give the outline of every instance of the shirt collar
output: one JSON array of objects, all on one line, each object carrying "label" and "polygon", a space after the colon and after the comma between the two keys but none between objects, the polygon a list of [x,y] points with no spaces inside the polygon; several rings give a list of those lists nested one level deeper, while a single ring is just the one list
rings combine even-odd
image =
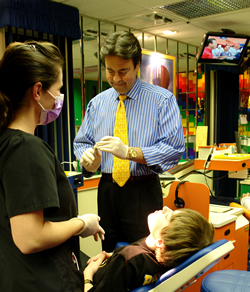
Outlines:
[{"label": "shirt collar", "polygon": [[[124,94],[126,95],[131,99],[136,99],[138,95],[138,91],[139,92],[141,87],[141,83],[142,83],[139,77],[137,76],[136,75],[136,80],[134,85],[131,90],[130,90],[126,93]],[[118,99],[120,94],[119,92],[115,91],[116,93],[116,99]]]}]

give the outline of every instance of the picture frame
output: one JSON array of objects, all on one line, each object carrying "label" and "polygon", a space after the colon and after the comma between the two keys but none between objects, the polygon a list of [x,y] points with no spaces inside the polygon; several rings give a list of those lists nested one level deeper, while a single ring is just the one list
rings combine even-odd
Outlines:
[{"label": "picture frame", "polygon": [[250,107],[250,100],[249,98],[250,94],[248,90],[240,90],[239,95],[239,109],[249,109]]},{"label": "picture frame", "polygon": [[138,75],[141,80],[151,84],[158,85],[169,90],[176,96],[176,57],[152,51],[143,49],[142,52],[142,60],[140,68]]}]

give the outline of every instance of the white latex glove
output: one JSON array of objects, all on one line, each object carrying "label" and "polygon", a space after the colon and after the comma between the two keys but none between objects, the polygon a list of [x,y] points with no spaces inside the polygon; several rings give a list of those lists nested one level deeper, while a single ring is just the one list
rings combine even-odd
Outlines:
[{"label": "white latex glove", "polygon": [[101,151],[108,152],[112,154],[118,158],[122,159],[126,159],[128,151],[128,146],[123,143],[119,137],[105,136],[100,141],[96,143],[96,145]]},{"label": "white latex glove", "polygon": [[248,196],[246,196],[242,198],[241,201],[241,205],[250,211],[250,197]]},{"label": "white latex glove", "polygon": [[101,152],[97,149],[96,145],[94,148],[88,148],[83,154],[81,160],[80,158],[80,162],[87,171],[95,173],[99,167],[101,163],[102,157]]},{"label": "white latex glove", "polygon": [[85,224],[84,225],[83,231],[82,229],[78,234],[75,235],[79,235],[83,238],[93,235],[96,241],[98,240],[98,234],[101,240],[104,240],[104,236],[105,232],[101,226],[99,224],[100,218],[98,215],[94,214],[83,214],[85,215],[78,216],[75,218],[72,219],[82,220]]}]

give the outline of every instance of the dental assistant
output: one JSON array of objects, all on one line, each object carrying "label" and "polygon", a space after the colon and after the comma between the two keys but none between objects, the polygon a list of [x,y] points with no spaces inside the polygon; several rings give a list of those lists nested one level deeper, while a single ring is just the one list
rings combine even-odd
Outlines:
[{"label": "dental assistant", "polygon": [[[139,40],[130,32],[123,31],[109,34],[102,45],[101,52],[102,59],[105,63],[107,82],[113,87],[99,94],[89,102],[84,120],[74,140],[74,151],[76,156],[82,164],[84,176],[90,177],[98,170],[103,174],[98,187],[98,213],[102,220],[102,225],[105,230],[105,241],[101,242],[104,250],[111,253],[118,241],[133,242],[148,235],[147,216],[156,210],[162,209],[162,191],[158,175],[177,165],[185,149],[185,145],[179,108],[173,93],[164,88],[143,82],[137,76],[140,67],[142,55]],[[128,144],[124,143],[114,132],[117,109],[120,97],[125,97],[127,98],[123,101],[126,113],[127,124]],[[113,166],[116,158],[129,161],[130,176],[124,185],[120,185],[114,180]],[[99,149],[94,154],[95,149]]]},{"label": "dental assistant", "polygon": [[73,190],[59,162],[50,146],[41,139],[34,135],[35,128],[39,125],[44,125],[55,120],[60,114],[63,104],[63,94],[59,93],[63,85],[62,78],[63,58],[58,48],[51,43],[30,41],[26,43],[14,42],[7,47],[0,62],[0,235],[0,291],[9,292],[45,291],[52,292],[83,292],[84,286],[84,281],[80,259],[79,236],[86,237],[92,235],[98,241],[98,236],[103,239],[104,230],[99,224],[100,217],[94,214],[86,214],[77,217],[77,210]]}]

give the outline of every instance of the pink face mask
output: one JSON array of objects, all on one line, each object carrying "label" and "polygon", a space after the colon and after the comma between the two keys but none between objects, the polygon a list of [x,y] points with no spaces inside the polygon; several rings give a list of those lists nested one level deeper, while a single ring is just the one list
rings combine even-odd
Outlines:
[{"label": "pink face mask", "polygon": [[47,91],[55,100],[55,108],[52,110],[47,110],[41,105],[39,101],[38,102],[42,109],[39,125],[46,125],[51,122],[55,120],[60,114],[63,104],[64,98],[64,94],[60,94],[60,96],[55,96],[47,90]]}]

